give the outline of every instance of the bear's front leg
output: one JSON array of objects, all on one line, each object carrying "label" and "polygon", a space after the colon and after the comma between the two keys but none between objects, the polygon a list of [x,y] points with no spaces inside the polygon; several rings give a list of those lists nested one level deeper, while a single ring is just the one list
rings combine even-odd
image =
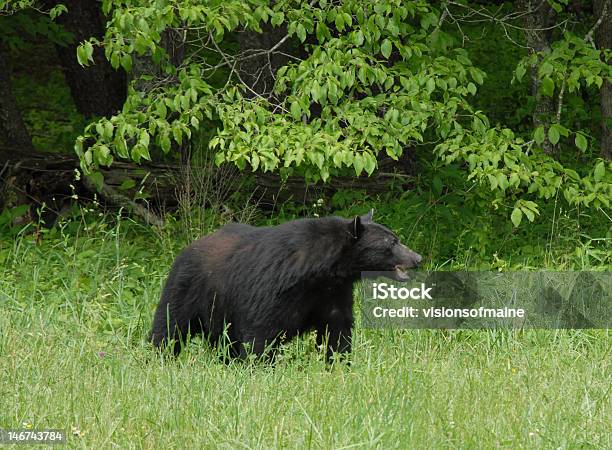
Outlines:
[{"label": "bear's front leg", "polygon": [[279,338],[273,338],[269,337],[269,333],[263,332],[250,332],[244,336],[239,344],[239,358],[246,361],[252,355],[259,359],[263,358],[272,361],[274,358],[275,351],[278,343]]},{"label": "bear's front leg", "polygon": [[327,362],[331,362],[335,354],[347,354],[351,352],[352,338],[352,329],[353,323],[352,310],[342,311],[339,309],[332,309],[324,319],[323,323],[319,324],[316,329],[317,346],[326,345],[326,358]]}]

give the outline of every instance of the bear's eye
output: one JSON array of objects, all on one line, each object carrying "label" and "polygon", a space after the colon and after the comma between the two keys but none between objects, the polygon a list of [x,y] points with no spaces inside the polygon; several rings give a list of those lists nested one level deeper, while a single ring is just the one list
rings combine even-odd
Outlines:
[{"label": "bear's eye", "polygon": [[394,246],[396,242],[394,241],[396,240],[390,237],[387,237],[383,239],[383,242],[385,246],[390,248]]}]

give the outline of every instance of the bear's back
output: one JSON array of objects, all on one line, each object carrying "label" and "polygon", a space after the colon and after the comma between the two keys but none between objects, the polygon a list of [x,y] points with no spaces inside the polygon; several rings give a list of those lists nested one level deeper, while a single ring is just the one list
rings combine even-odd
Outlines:
[{"label": "bear's back", "polygon": [[[197,265],[203,272],[218,275],[223,271],[243,274],[239,276],[246,285],[257,278],[298,277],[324,266],[328,267],[336,261],[346,241],[347,232],[344,219],[329,217],[317,219],[299,219],[274,226],[260,227],[237,223],[228,223],[215,232],[197,240],[186,248],[182,257]],[[224,282],[236,277],[227,273],[223,277]]]}]

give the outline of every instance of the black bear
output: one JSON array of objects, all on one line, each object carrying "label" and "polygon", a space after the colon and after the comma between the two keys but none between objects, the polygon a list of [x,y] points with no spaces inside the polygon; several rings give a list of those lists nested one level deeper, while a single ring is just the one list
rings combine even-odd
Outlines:
[{"label": "black bear", "polygon": [[151,340],[158,348],[174,340],[174,352],[179,353],[187,333],[203,332],[213,343],[220,338],[226,329],[231,342],[231,355],[243,358],[251,351],[258,356],[283,341],[310,330],[316,330],[318,345],[327,344],[327,360],[336,352],[350,352],[353,320],[353,285],[363,271],[392,271],[398,280],[407,279],[406,270],[417,266],[422,257],[401,243],[396,235],[385,227],[372,221],[371,214],[350,219],[335,217],[295,220],[277,226],[259,227],[232,223],[190,245],[179,254],[172,267],[154,316]]}]

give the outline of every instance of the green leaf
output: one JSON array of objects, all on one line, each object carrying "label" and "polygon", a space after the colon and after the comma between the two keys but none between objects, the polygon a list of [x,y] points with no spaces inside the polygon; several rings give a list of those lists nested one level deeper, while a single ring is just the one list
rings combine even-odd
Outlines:
[{"label": "green leaf", "polygon": [[[49,10],[49,15],[52,21],[53,20],[54,20],[63,13],[68,11],[68,10],[65,5],[61,4],[57,4],[59,5],[55,6]],[[0,4],[4,3],[0,1]]]},{"label": "green leaf", "polygon": [[144,147],[148,147],[150,139],[150,136],[146,129],[142,129],[140,132],[139,136],[138,143]]},{"label": "green leaf", "polygon": [[554,69],[552,65],[548,62],[544,62],[540,67],[538,72],[539,72],[540,77],[547,77],[551,75],[553,73]]},{"label": "green leaf", "polygon": [[114,129],[113,125],[110,121],[106,121],[104,124],[104,139],[108,141],[112,140],[113,133]]},{"label": "green leaf", "polygon": [[576,136],[575,141],[577,148],[584,152],[585,151],[587,150],[588,144],[586,137],[582,134],[577,132]]},{"label": "green leaf", "polygon": [[301,42],[304,42],[306,38],[306,31],[304,27],[301,23],[299,23],[296,28],[296,33],[298,37]]},{"label": "green leaf", "polygon": [[526,73],[526,69],[524,65],[520,64],[521,65],[518,65],[515,71],[516,77],[516,79],[520,82],[525,74]]},{"label": "green leaf", "polygon": [[535,218],[535,213],[528,208],[522,207],[521,208],[522,213],[526,216],[529,221],[529,222],[533,222]]},{"label": "green leaf", "polygon": [[164,132],[161,136],[160,140],[160,144],[162,149],[164,153],[168,153],[171,147],[171,143],[168,132]]},{"label": "green leaf", "polygon": [[541,82],[540,86],[540,90],[541,94],[547,96],[552,97],[554,92],[554,83],[552,79],[548,77],[545,77]]},{"label": "green leaf", "polygon": [[136,186],[136,182],[132,179],[130,178],[126,178],[121,184],[118,188],[118,189],[123,191],[128,190]]},{"label": "green leaf", "polygon": [[102,191],[104,180],[104,179],[103,175],[99,172],[92,172],[89,176],[90,180],[94,185],[99,192]]},{"label": "green leaf", "polygon": [[432,92],[433,92],[436,86],[435,81],[436,80],[432,77],[433,78],[429,78],[426,83],[427,92],[431,93]]},{"label": "green leaf", "polygon": [[301,118],[302,111],[300,106],[298,102],[296,101],[295,101],[291,103],[290,110],[292,117],[296,120],[300,120]]},{"label": "green leaf", "polygon": [[101,165],[106,165],[108,166],[112,160],[113,159],[108,157],[110,157],[110,150],[106,145],[102,145],[95,148],[95,153],[97,160],[97,162]]},{"label": "green leaf", "polygon": [[180,145],[182,145],[182,129],[179,122],[175,122],[172,128],[172,133],[175,141]]},{"label": "green leaf", "polygon": [[392,50],[392,46],[391,42],[387,39],[386,39],[382,42],[381,47],[381,52],[384,57],[388,59],[391,54]]},{"label": "green leaf", "polygon": [[484,81],[481,71],[473,67],[470,67],[470,73],[472,77],[478,84],[482,85]]},{"label": "green leaf", "polygon": [[518,187],[520,183],[520,178],[518,174],[514,172],[510,175],[509,184],[512,186]]},{"label": "green leaf", "polygon": [[533,136],[536,143],[541,145],[544,142],[545,138],[545,133],[544,126],[539,126],[535,131]]},{"label": "green leaf", "polygon": [[596,164],[594,171],[594,177],[595,181],[600,181],[604,178],[605,172],[605,165],[604,161],[600,161],[600,162]]},{"label": "green leaf", "polygon": [[376,159],[373,155],[366,153],[364,153],[364,167],[369,177],[372,174],[376,168]]},{"label": "green leaf", "polygon": [[554,145],[555,145],[559,142],[560,136],[558,129],[554,125],[549,128],[548,133],[548,138],[550,142]]},{"label": "green leaf", "polygon": [[569,130],[565,127],[562,125],[558,123],[556,123],[552,125],[553,127],[557,128],[557,130],[560,134],[561,136],[568,137],[569,135]]},{"label": "green leaf", "polygon": [[432,26],[436,25],[438,22],[438,17],[432,12],[430,12],[426,14],[421,18],[421,27],[426,30]]},{"label": "green leaf", "polygon": [[122,55],[121,60],[121,65],[123,69],[127,72],[130,72],[132,68],[132,59],[130,54],[126,53]]},{"label": "green leaf", "polygon": [[310,92],[312,98],[315,102],[320,100],[321,94],[321,86],[315,81],[312,86]]},{"label": "green leaf", "polygon": [[495,190],[498,186],[498,178],[491,174],[489,174],[487,175],[491,186],[491,190]]},{"label": "green leaf", "polygon": [[334,21],[336,27],[338,31],[342,32],[344,29],[344,17],[342,13],[338,13],[335,18]]},{"label": "green leaf", "polygon": [[259,156],[255,153],[254,152],[251,156],[251,162],[252,170],[255,171],[257,170],[259,166],[260,160]]},{"label": "green leaf", "polygon": [[284,14],[281,10],[281,12],[277,12],[273,13],[271,19],[271,23],[273,26],[277,26],[281,24],[284,20]]},{"label": "green leaf", "polygon": [[361,29],[358,29],[353,35],[353,41],[354,45],[358,46],[358,47],[362,46],[364,41],[364,37],[363,33]]},{"label": "green leaf", "polygon": [[353,163],[356,175],[359,176],[364,168],[364,164],[362,155],[359,153],[355,153]]},{"label": "green leaf", "polygon": [[316,28],[316,36],[319,41],[319,42],[323,42],[328,34],[329,34],[329,31],[327,27],[324,22],[318,22]]},{"label": "green leaf", "polygon": [[91,42],[87,41],[86,41],[83,46],[84,47],[84,51],[87,61],[92,61],[93,63],[93,46]]},{"label": "green leaf", "polygon": [[87,63],[87,58],[84,47],[85,46],[81,45],[77,47],[77,59],[78,63],[82,66],[85,66]]},{"label": "green leaf", "polygon": [[114,68],[112,69],[116,69],[118,68],[120,64],[119,53],[117,52],[113,52],[110,59],[111,65]]},{"label": "green leaf", "polygon": [[160,101],[156,103],[156,112],[158,116],[162,120],[166,118],[167,114],[167,108],[164,102]]},{"label": "green leaf", "polygon": [[519,208],[515,207],[511,215],[511,220],[515,227],[519,226],[522,220],[522,216],[523,214],[521,210]]},{"label": "green leaf", "polygon": [[215,164],[216,166],[220,166],[225,160],[225,155],[221,152],[219,152],[215,154]]}]

